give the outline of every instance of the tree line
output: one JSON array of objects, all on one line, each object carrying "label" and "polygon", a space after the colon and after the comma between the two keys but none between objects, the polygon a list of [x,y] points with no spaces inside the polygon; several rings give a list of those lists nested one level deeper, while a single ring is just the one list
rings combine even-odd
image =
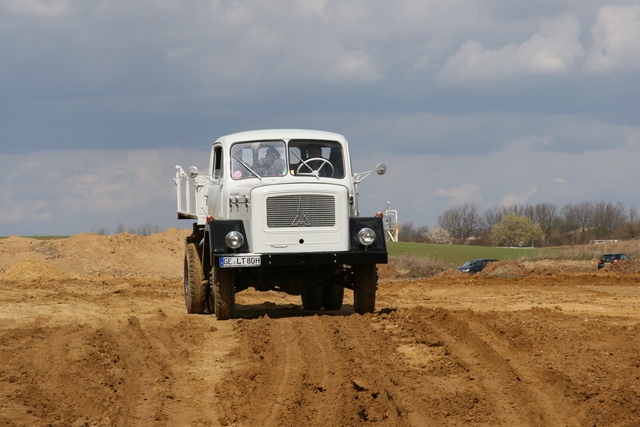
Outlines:
[{"label": "tree line", "polygon": [[[640,215],[636,206],[628,206],[620,202],[601,201],[597,202],[583,202],[558,206],[552,203],[520,204],[505,206],[497,206],[483,211],[476,202],[467,203],[450,208],[438,216],[438,226],[431,228],[426,226],[414,227],[413,222],[401,224],[399,228],[399,240],[412,242],[518,246],[524,245],[551,246],[584,244],[592,240],[628,240],[640,237]],[[509,234],[526,232],[515,237]],[[499,236],[503,233],[502,242]]]}]

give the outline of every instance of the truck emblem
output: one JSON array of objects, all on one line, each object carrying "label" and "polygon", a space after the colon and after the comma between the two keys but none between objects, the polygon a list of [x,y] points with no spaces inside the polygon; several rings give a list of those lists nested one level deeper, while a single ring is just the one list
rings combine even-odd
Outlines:
[{"label": "truck emblem", "polygon": [[296,216],[292,222],[291,226],[294,227],[307,227],[312,225],[306,216],[306,215],[304,211],[304,208],[302,204],[302,200],[300,197],[298,205],[298,211]]}]

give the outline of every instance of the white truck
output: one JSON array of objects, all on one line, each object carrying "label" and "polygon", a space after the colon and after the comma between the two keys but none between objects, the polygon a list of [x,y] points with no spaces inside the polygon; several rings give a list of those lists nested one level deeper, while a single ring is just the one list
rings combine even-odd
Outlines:
[{"label": "white truck", "polygon": [[[305,310],[340,310],[342,305],[345,287],[354,291],[354,311],[361,314],[374,311],[377,285],[377,264],[387,263],[387,253],[381,214],[361,218],[358,211],[358,184],[373,171],[352,173],[348,143],[344,136],[331,132],[289,129],[274,129],[236,133],[222,137],[213,142],[208,172],[200,174],[194,165],[186,170],[176,165],[177,218],[195,220],[192,234],[186,239],[184,269],[184,292],[188,313],[214,313],[220,321],[234,317],[235,294],[250,287],[260,291],[274,290],[300,296]],[[380,163],[375,170],[380,175],[385,173],[386,167]]]}]

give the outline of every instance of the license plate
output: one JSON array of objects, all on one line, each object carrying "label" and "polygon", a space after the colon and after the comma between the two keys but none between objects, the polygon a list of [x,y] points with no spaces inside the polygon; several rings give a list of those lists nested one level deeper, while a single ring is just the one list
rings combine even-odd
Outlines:
[{"label": "license plate", "polygon": [[223,268],[244,267],[259,267],[261,264],[261,257],[253,255],[238,255],[240,256],[219,257],[219,266]]}]

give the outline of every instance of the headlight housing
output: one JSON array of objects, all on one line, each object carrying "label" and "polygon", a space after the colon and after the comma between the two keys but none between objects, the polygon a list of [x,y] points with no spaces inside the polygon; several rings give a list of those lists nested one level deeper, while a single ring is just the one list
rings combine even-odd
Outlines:
[{"label": "headlight housing", "polygon": [[242,234],[240,232],[236,231],[231,231],[226,235],[225,239],[225,243],[229,248],[233,249],[237,249],[241,247],[244,243],[244,238]]},{"label": "headlight housing", "polygon": [[365,227],[358,232],[358,240],[361,244],[365,246],[369,246],[374,243],[376,239],[376,234],[371,228]]}]

